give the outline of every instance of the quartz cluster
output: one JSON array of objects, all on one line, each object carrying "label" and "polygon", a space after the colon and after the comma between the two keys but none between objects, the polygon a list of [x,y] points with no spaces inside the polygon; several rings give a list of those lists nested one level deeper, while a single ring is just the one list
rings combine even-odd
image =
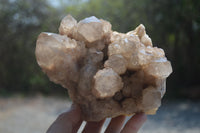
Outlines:
[{"label": "quartz cluster", "polygon": [[172,71],[171,63],[167,59],[163,50],[153,46],[150,38],[146,33],[144,25],[140,24],[136,29],[127,33],[120,33],[111,30],[111,24],[107,21],[94,17],[94,16],[86,18],[78,22],[70,15],[67,15],[61,22],[59,29],[59,34],[43,32],[38,36],[35,52],[38,64],[42,68],[43,72],[47,74],[50,80],[67,88],[69,94],[74,103],[79,104],[81,108],[84,120],[91,121],[98,121],[108,117],[115,117],[121,115],[129,115],[138,112],[144,112],[147,114],[155,114],[157,109],[161,105],[161,101],[166,89],[166,79]]}]

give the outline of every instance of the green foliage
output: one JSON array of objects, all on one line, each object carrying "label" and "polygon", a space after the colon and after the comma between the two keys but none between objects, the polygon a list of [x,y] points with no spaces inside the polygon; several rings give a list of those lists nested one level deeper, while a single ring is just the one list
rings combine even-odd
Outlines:
[{"label": "green foliage", "polygon": [[[122,32],[126,32],[133,29],[142,22],[146,26],[147,32],[153,40],[154,45],[160,47],[164,49],[168,58],[172,63],[173,68],[174,72],[168,79],[168,84],[169,92],[171,88],[171,90],[180,95],[184,89],[188,90],[188,88],[198,87],[200,91],[199,78],[200,80],[200,44],[199,46],[200,38],[200,0],[170,0],[166,1],[162,0],[142,0],[138,1],[134,0],[91,0],[83,4],[82,8],[75,12],[75,16],[80,19],[84,18],[85,16],[89,16],[94,15],[100,18],[103,18],[111,22],[113,26],[113,30],[121,31]],[[78,9],[75,5],[72,9]],[[66,13],[70,13],[70,10],[67,10]]]},{"label": "green foliage", "polygon": [[55,8],[49,5],[49,3],[45,0],[12,0],[0,0],[0,48],[0,55],[1,59],[0,64],[0,86],[1,92],[10,91],[20,91],[25,92],[40,91],[46,93],[51,92],[52,88],[62,88],[51,83],[45,75],[41,71],[36,62],[34,52],[36,39],[40,32],[45,31],[54,32],[58,32],[57,28],[58,28],[61,18],[68,14],[72,14],[75,18],[79,20],[89,16],[95,16],[110,21],[113,25],[112,29],[122,32],[126,32],[134,29],[138,25],[142,23],[146,26],[147,32],[153,40],[154,45],[164,49],[168,58],[172,63],[174,71],[168,81],[168,85],[169,91],[174,92],[179,96],[182,92],[183,88],[187,88],[200,87],[199,78],[200,80],[200,14],[200,0],[142,0],[138,1],[134,0],[67,0],[69,1],[60,0],[60,6]]},{"label": "green foliage", "polygon": [[35,44],[37,37],[41,31],[48,31],[57,32],[57,28],[59,24],[59,16],[55,10],[51,7],[43,0],[29,0],[25,1],[21,0],[10,2],[6,0],[1,0],[0,15],[0,19],[1,23],[0,28],[0,36],[1,34],[0,43],[0,55],[1,59],[0,64],[0,90],[6,92],[6,91],[15,92],[20,91],[24,92],[37,91],[46,91],[46,88],[50,89],[49,82],[45,75],[41,71],[36,62],[34,52],[35,48]]}]

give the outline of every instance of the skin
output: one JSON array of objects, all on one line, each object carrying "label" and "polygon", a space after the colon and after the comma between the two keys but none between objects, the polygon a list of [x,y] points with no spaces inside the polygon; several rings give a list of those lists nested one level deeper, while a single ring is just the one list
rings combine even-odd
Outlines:
[{"label": "skin", "polygon": [[[72,105],[69,111],[65,112],[58,116],[58,117],[49,128],[46,133],[77,133],[77,132],[81,125],[83,121],[81,118],[81,111],[79,107],[79,106],[72,104]],[[106,133],[137,133],[147,119],[146,115],[143,113],[138,113],[131,117],[131,118],[124,126],[124,124],[126,116],[119,116],[115,118],[112,118],[112,119],[107,128],[105,132]],[[83,133],[100,133],[102,128],[105,121],[105,119],[98,122],[87,122],[82,132]]]}]

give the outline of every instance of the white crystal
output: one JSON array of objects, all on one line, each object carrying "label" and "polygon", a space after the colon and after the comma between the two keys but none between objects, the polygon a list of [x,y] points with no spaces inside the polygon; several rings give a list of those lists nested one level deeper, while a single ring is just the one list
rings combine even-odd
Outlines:
[{"label": "white crystal", "polygon": [[[94,86],[93,93],[96,97],[101,98],[110,97],[114,96],[114,94],[118,91],[122,89],[123,85],[123,83],[121,77],[110,68],[104,68],[103,70],[99,70],[94,77]],[[108,81],[110,82],[107,82]]]},{"label": "white crystal", "polygon": [[125,73],[125,72],[127,68],[127,61],[122,57],[124,56],[118,55],[113,55],[109,57],[109,59],[105,62],[104,67],[112,68],[116,73],[121,74]]},{"label": "white crystal", "polygon": [[97,22],[101,22],[99,19],[94,16],[92,16],[87,18],[86,18],[80,21],[82,23],[88,23]]},{"label": "white crystal", "polygon": [[60,24],[59,31],[60,34],[63,35],[71,36],[73,31],[72,31],[75,26],[76,26],[77,22],[71,15],[67,15],[67,16],[63,18]]}]

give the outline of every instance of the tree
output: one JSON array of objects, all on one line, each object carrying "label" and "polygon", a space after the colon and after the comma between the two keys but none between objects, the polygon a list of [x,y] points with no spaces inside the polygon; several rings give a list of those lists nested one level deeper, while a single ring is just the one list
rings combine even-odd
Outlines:
[{"label": "tree", "polygon": [[0,43],[0,55],[1,59],[0,66],[0,91],[22,91],[27,92],[33,90],[39,90],[44,91],[49,88],[48,84],[48,80],[41,71],[38,66],[36,62],[34,53],[35,47],[36,39],[40,32],[45,31],[53,31],[57,32],[57,28],[59,24],[59,16],[55,10],[51,7],[43,0],[29,0],[25,1],[21,0],[13,1],[1,0],[0,12],[0,19],[1,23],[0,28],[0,36],[1,34]]}]

